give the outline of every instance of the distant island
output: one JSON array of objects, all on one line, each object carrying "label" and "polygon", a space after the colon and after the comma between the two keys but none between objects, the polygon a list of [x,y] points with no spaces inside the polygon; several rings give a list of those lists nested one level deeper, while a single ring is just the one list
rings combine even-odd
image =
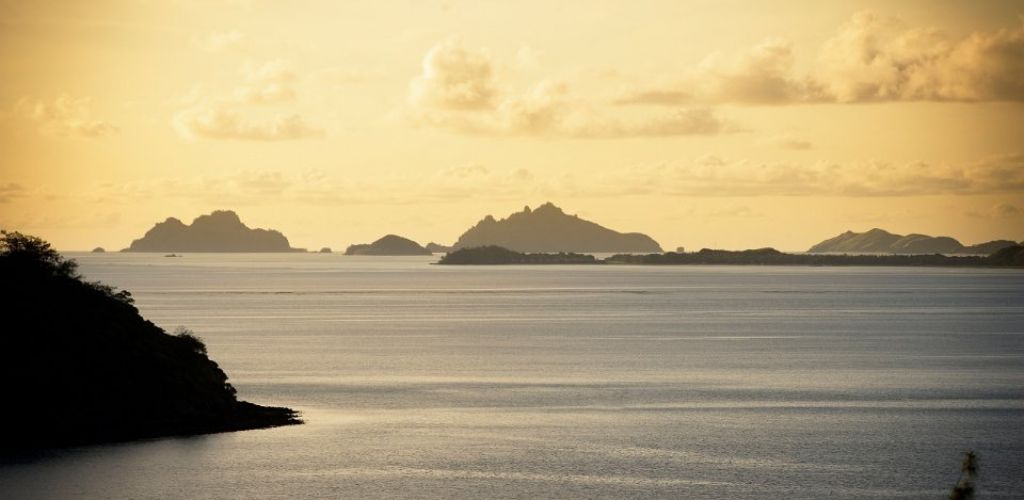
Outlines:
[{"label": "distant island", "polygon": [[519,252],[583,252],[606,253],[645,252],[662,252],[660,245],[647,235],[636,233],[620,233],[573,215],[567,215],[561,209],[549,202],[532,210],[528,207],[501,220],[496,220],[489,215],[465,232],[453,246],[453,250],[485,246],[498,246]]},{"label": "distant island", "polygon": [[1016,242],[1007,240],[997,240],[970,246],[965,246],[955,239],[947,236],[934,237],[920,234],[901,235],[890,233],[884,230],[876,228],[863,233],[846,232],[812,246],[806,253],[888,254],[912,255],[921,254],[974,255],[989,255],[1004,248],[1016,245]]},{"label": "distant island", "polygon": [[432,253],[447,253],[453,250],[451,246],[445,246],[434,242],[430,242],[424,247]]},{"label": "distant island", "polygon": [[176,218],[171,217],[153,227],[142,238],[134,240],[124,252],[303,252],[306,250],[291,248],[288,240],[280,231],[264,229],[252,229],[243,224],[235,212],[228,210],[217,210],[208,215],[200,215],[189,226]]},{"label": "distant island", "polygon": [[73,260],[65,260],[44,241],[17,233],[3,232],[0,241],[0,293],[7,325],[0,337],[0,378],[4,384],[4,408],[0,430],[0,454],[35,449],[112,442],[145,438],[244,430],[301,423],[295,411],[287,408],[265,407],[239,400],[225,373],[208,356],[203,341],[184,328],[172,336],[139,315],[129,292],[82,279]]},{"label": "distant island", "polygon": [[357,244],[349,246],[345,251],[345,255],[403,256],[412,255],[432,255],[431,251],[421,246],[414,241],[397,235],[389,234],[369,244]]},{"label": "distant island", "polygon": [[1024,267],[1024,246],[1017,245],[1001,249],[989,256],[948,256],[939,254],[923,255],[844,255],[822,254],[789,254],[770,248],[736,251],[704,249],[690,253],[619,254],[600,260],[590,255],[570,254],[528,254],[493,246],[457,250],[441,258],[438,263],[444,265],[562,264],[687,265],[751,265],[816,266],[892,266],[911,267],[918,266],[941,267]]},{"label": "distant island", "polygon": [[482,247],[466,248],[456,250],[447,254],[440,259],[439,264],[463,265],[468,264],[484,265],[507,264],[599,264],[603,262],[590,255],[571,253],[523,253],[496,246],[486,246]]}]

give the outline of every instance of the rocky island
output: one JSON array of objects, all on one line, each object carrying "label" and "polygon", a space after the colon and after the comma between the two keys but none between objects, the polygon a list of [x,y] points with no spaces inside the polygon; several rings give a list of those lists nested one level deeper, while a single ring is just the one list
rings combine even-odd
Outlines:
[{"label": "rocky island", "polygon": [[187,329],[172,335],[140,316],[129,293],[100,283],[83,281],[73,260],[66,260],[41,239],[5,231],[0,239],[0,297],[7,326],[0,336],[0,376],[3,386],[5,408],[0,419],[0,453],[147,438],[244,430],[301,423],[295,411],[287,408],[261,406],[239,400],[225,373],[208,357],[204,343]]},{"label": "rocky island", "polygon": [[265,229],[252,229],[242,223],[238,215],[231,210],[217,210],[208,215],[200,215],[189,225],[184,224],[181,220],[171,217],[153,227],[141,238],[133,241],[130,246],[122,251],[129,252],[301,252],[306,250],[291,248],[288,240],[280,231]]},{"label": "rocky island", "polygon": [[934,237],[922,234],[898,235],[876,228],[863,233],[848,231],[813,246],[806,253],[890,254],[913,255],[930,254],[989,255],[1001,249],[1015,245],[1015,241],[997,240],[975,245],[965,246],[954,238],[945,236]]},{"label": "rocky island", "polygon": [[423,247],[416,242],[400,236],[389,234],[369,244],[359,244],[351,245],[345,250],[345,255],[403,256],[412,255],[432,255],[431,251]]},{"label": "rocky island", "polygon": [[620,233],[573,215],[564,214],[563,210],[549,202],[532,210],[528,207],[499,221],[489,215],[465,232],[453,246],[453,250],[485,246],[498,246],[519,252],[591,252],[595,253],[662,252],[660,245],[649,236],[639,233]]}]

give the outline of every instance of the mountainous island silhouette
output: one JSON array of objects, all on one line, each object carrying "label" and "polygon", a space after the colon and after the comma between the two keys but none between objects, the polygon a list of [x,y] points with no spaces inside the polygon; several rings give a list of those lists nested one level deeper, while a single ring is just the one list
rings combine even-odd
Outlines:
[{"label": "mountainous island silhouette", "polygon": [[921,234],[899,235],[876,228],[863,233],[848,231],[812,246],[806,253],[864,253],[917,255],[924,254],[990,255],[999,250],[1016,245],[1016,242],[1007,240],[996,240],[967,247],[955,239],[945,236],[934,237]]},{"label": "mountainous island silhouette", "polygon": [[177,218],[171,217],[151,228],[142,238],[134,240],[124,252],[302,252],[306,250],[291,247],[287,238],[280,231],[265,229],[252,229],[243,224],[235,212],[228,210],[217,210],[208,215],[202,215],[194,219],[189,226]]},{"label": "mountainous island silhouette", "polygon": [[172,336],[139,314],[129,293],[103,284],[83,281],[73,260],[66,260],[47,243],[35,237],[5,232],[0,240],[0,297],[7,326],[0,338],[0,377],[3,387],[5,409],[0,414],[0,454],[22,450],[251,429],[300,423],[296,413],[288,408],[266,407],[239,400],[225,373],[208,356],[203,341],[184,328]]},{"label": "mountainous island silhouette", "polygon": [[421,255],[432,255],[432,251],[409,239],[392,234],[389,234],[369,244],[357,244],[349,246],[345,251],[345,255],[365,255],[388,256]]},{"label": "mountainous island silhouette", "polygon": [[532,210],[528,207],[501,220],[495,220],[490,214],[461,235],[453,246],[454,250],[465,248],[488,246],[497,246],[518,252],[583,252],[608,253],[662,252],[660,245],[649,236],[639,233],[621,233],[566,213],[549,201]]}]

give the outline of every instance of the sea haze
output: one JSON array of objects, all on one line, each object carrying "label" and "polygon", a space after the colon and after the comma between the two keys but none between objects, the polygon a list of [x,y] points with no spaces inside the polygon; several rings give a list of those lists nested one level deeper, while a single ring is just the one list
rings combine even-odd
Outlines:
[{"label": "sea haze", "polygon": [[86,277],[131,290],[143,315],[169,331],[182,324],[198,333],[245,400],[300,409],[307,424],[276,429],[63,450],[0,465],[0,498],[626,498],[943,498],[957,479],[962,451],[974,449],[981,458],[980,494],[985,498],[1021,498],[1024,480],[1024,271],[963,269],[647,266],[434,266],[435,257],[346,257],[335,254],[187,254],[177,259],[155,254],[75,254]]}]

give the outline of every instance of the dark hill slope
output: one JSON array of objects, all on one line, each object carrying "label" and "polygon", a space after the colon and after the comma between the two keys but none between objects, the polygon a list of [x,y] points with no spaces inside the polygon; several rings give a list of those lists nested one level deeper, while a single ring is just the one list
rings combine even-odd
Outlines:
[{"label": "dark hill slope", "polygon": [[5,233],[0,241],[0,297],[5,325],[0,337],[0,380],[3,385],[4,409],[0,423],[0,451],[109,442],[151,437],[230,431],[299,423],[294,412],[286,408],[264,407],[237,400],[224,372],[207,355],[203,342],[187,332],[172,336],[140,316],[128,293],[104,285],[81,281],[73,261],[67,261],[40,240],[15,233]]}]

